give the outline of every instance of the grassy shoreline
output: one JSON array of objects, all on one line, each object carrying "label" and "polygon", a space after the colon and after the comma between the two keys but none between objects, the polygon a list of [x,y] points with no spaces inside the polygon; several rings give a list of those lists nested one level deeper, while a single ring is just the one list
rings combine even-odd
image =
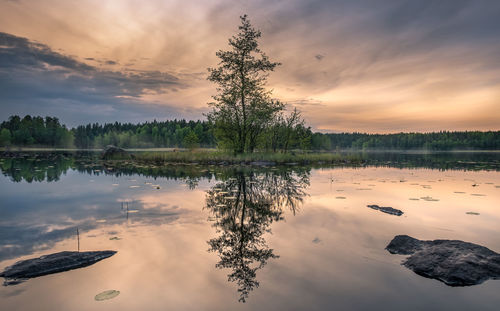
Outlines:
[{"label": "grassy shoreline", "polygon": [[219,151],[197,151],[195,152],[148,152],[132,153],[134,160],[144,162],[153,162],[157,164],[176,163],[220,164],[224,164],[228,165],[233,164],[265,165],[298,164],[334,164],[357,163],[362,163],[362,158],[356,155],[350,155],[335,153],[256,153],[233,155],[235,154]]},{"label": "grassy shoreline", "polygon": [[[335,166],[354,165],[354,166],[365,165],[370,159],[369,153],[375,155],[379,153],[407,154],[434,155],[438,156],[443,153],[455,154],[461,152],[466,153],[499,153],[499,151],[434,151],[432,152],[419,150],[381,151],[344,150],[325,152],[295,151],[287,153],[275,153],[257,152],[249,154],[243,154],[235,155],[232,153],[215,149],[198,149],[190,151],[186,149],[175,149],[171,148],[167,149],[127,149],[126,154],[120,155],[116,155],[106,159],[101,158],[101,154],[102,150],[96,149],[53,149],[37,148],[15,149],[4,150],[0,147],[0,153],[4,151],[8,153],[28,153],[32,152],[49,155],[52,152],[72,153],[77,152],[88,153],[90,157],[98,161],[111,162],[121,162],[130,165],[191,165],[195,164],[206,165],[216,165],[220,166],[231,165],[270,166],[279,165],[331,165]],[[380,163],[380,159],[374,159]]]},{"label": "grassy shoreline", "polygon": [[[313,154],[336,153],[413,153],[417,154],[426,153],[500,153],[500,150],[480,149],[463,149],[441,150],[417,149],[354,149],[317,150],[298,150],[297,153],[309,153]],[[40,147],[30,147],[12,146],[10,147],[0,147],[0,152],[33,152],[38,151],[43,152],[58,151],[65,152],[63,151],[72,152],[102,152],[105,148],[80,149],[82,148],[62,148]],[[125,148],[126,151],[134,153],[138,152],[187,152],[191,150],[185,148],[163,147],[159,147],[157,148]],[[192,151],[196,153],[201,152],[223,152],[216,148],[198,148]],[[272,153],[268,153],[262,152],[265,154],[274,154]],[[261,152],[256,152],[257,154]]]}]

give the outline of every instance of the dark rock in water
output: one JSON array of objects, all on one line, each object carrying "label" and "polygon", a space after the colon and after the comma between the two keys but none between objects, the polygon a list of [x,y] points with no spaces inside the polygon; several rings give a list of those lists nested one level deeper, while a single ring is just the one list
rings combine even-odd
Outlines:
[{"label": "dark rock in water", "polygon": [[123,149],[115,146],[113,145],[109,145],[105,147],[101,156],[102,159],[108,159],[121,158],[119,159],[126,158],[130,158],[130,156],[128,152]]},{"label": "dark rock in water", "polygon": [[429,278],[436,279],[450,286],[469,286],[479,284],[489,279],[500,279],[500,254],[480,245],[456,240],[442,240],[426,241],[420,240],[404,235],[397,235],[389,244],[386,248],[390,253],[395,254],[411,255],[402,264],[416,273],[422,276]]},{"label": "dark rock in water", "polygon": [[7,267],[4,271],[0,273],[0,276],[5,278],[4,286],[11,285],[20,283],[28,279],[50,274],[62,272],[88,266],[106,258],[113,256],[117,251],[108,251],[72,252],[66,251],[47,255],[36,258],[20,261],[11,266]]},{"label": "dark rock in water", "polygon": [[367,207],[389,214],[399,216],[400,216],[404,213],[401,210],[395,209],[391,207],[384,207],[376,205],[367,205]]}]

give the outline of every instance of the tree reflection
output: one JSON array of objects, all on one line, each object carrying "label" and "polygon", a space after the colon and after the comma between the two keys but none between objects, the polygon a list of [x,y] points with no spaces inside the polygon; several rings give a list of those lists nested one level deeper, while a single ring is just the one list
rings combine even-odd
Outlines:
[{"label": "tree reflection", "polygon": [[206,202],[206,208],[210,210],[211,218],[219,236],[208,241],[210,252],[216,252],[221,260],[215,266],[221,269],[231,269],[227,280],[238,283],[239,301],[244,302],[252,290],[260,285],[255,276],[257,271],[265,266],[269,258],[279,258],[268,245],[263,235],[271,232],[270,224],[284,219],[283,215],[285,208],[289,209],[295,214],[306,194],[305,190],[309,183],[309,170],[305,169],[300,171],[266,172],[260,174],[253,172],[235,171],[230,178],[217,184],[207,193]]},{"label": "tree reflection", "polygon": [[[214,175],[232,168],[221,165],[217,166],[201,165],[160,165],[153,161],[105,161],[101,159],[98,152],[70,152],[66,151],[42,152],[0,152],[0,172],[14,182],[54,182],[59,180],[61,176],[71,170],[90,175],[110,175],[115,177],[140,175],[145,177],[160,178],[158,177],[185,181],[189,189],[194,189],[198,186],[198,182],[203,179],[219,178]],[[500,171],[500,163],[497,153],[488,152],[452,153],[432,153],[428,154],[412,153],[378,153],[359,153],[359,160],[352,163],[344,162],[340,167],[372,166],[377,167],[416,168],[426,168],[444,170],[470,170],[481,171],[485,170]],[[314,168],[324,167],[329,165],[317,163]]]},{"label": "tree reflection", "polygon": [[20,155],[9,157],[0,157],[0,170],[5,176],[9,176],[12,182],[18,182],[25,181],[29,183],[34,182],[40,182],[44,181],[51,182],[59,181],[61,175],[67,171],[73,164],[74,160],[70,157],[64,154],[42,154],[39,156],[35,156],[20,154]]}]

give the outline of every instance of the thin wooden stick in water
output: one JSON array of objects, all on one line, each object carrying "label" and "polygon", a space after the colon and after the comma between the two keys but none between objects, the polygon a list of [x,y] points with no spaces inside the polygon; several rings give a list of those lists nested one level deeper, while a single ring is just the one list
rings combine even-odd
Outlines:
[{"label": "thin wooden stick in water", "polygon": [[79,234],[79,230],[77,226],[76,232],[77,230],[77,234],[78,246],[78,253],[80,250],[80,243]]}]

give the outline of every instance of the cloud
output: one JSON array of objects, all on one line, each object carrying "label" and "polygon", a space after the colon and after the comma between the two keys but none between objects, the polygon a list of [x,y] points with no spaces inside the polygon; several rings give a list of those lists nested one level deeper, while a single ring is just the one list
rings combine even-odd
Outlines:
[{"label": "cloud", "polygon": [[[2,101],[2,115],[8,116],[8,113],[49,114],[60,116],[64,120],[70,120],[73,124],[84,121],[101,120],[113,121],[117,119],[127,120],[131,118],[135,120],[165,115],[165,111],[170,111],[177,116],[182,114],[182,107],[167,106],[163,107],[153,103],[141,101],[142,97],[153,94],[168,94],[188,87],[187,82],[178,77],[173,73],[149,70],[132,70],[116,71],[104,70],[79,61],[72,57],[56,52],[46,45],[34,42],[24,38],[5,33],[0,33],[0,86]],[[117,64],[117,62],[107,60],[106,64]]]},{"label": "cloud", "polygon": [[[49,62],[64,63],[64,66],[42,67],[29,52],[22,59],[25,72],[16,62],[17,81],[35,78],[28,84],[5,86],[11,95],[14,89],[23,96],[35,92],[43,94],[36,107],[43,105],[53,112],[69,96],[72,101],[92,102],[93,106],[104,105],[110,116],[131,121],[158,115],[192,118],[200,117],[215,90],[214,86],[205,80],[207,68],[217,65],[216,50],[227,49],[227,40],[237,29],[239,15],[247,13],[253,25],[262,30],[261,47],[272,60],[284,64],[270,75],[269,85],[274,91],[274,96],[285,102],[298,102],[306,99],[321,102],[321,106],[303,106],[307,121],[314,127],[337,128],[337,124],[344,124],[341,130],[356,131],[361,127],[373,132],[390,129],[392,124],[379,125],[383,118],[375,120],[368,110],[356,109],[357,105],[373,106],[387,114],[404,119],[419,120],[427,126],[429,117],[434,115],[437,107],[452,110],[456,123],[462,128],[477,129],[478,122],[467,123],[469,119],[480,120],[481,115],[500,116],[500,105],[483,96],[473,98],[472,94],[494,94],[494,90],[500,88],[500,19],[500,2],[481,0],[383,0],[375,2],[371,0],[290,0],[285,2],[277,0],[187,2],[179,0],[166,1],[152,0],[139,8],[136,1],[123,1],[113,6],[104,6],[94,0],[83,0],[73,4],[56,0],[41,0],[28,5],[23,2],[0,4],[0,29],[24,36],[19,44],[30,45],[39,51],[35,58],[44,58],[42,64]],[[359,112],[353,118],[325,121],[325,113],[342,119],[344,105]],[[2,110],[25,112],[26,103],[9,99],[9,106]],[[59,84],[57,91],[70,93],[53,99],[49,96]],[[39,78],[51,82],[38,90]],[[441,125],[438,119],[433,119],[433,128]],[[53,51],[67,51],[54,58]],[[400,130],[400,125],[395,120],[393,130]],[[93,12],[92,19],[86,18],[89,11]],[[91,111],[84,109],[88,116],[92,120]],[[77,91],[80,84],[85,92]],[[25,20],[35,21],[28,25]]]}]

